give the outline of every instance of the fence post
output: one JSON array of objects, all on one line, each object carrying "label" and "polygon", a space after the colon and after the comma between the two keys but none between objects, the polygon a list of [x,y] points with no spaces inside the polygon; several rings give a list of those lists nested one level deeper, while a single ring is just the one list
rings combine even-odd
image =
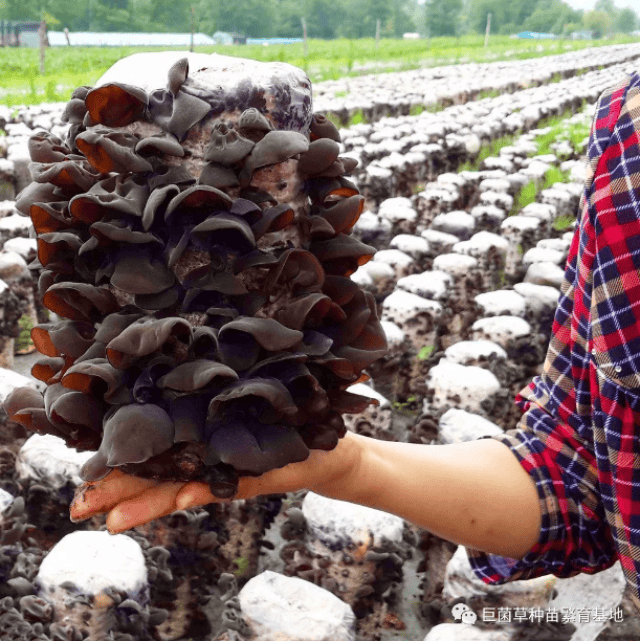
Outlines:
[{"label": "fence post", "polygon": [[376,27],[375,44],[375,48],[376,52],[377,52],[379,48],[380,36],[380,29],[381,25],[380,23],[380,19],[376,19]]},{"label": "fence post", "polygon": [[195,14],[194,7],[195,6],[191,5],[191,33],[190,48],[190,52],[194,52],[194,41],[195,21]]},{"label": "fence post", "polygon": [[46,23],[43,19],[40,23],[38,30],[39,41],[40,57],[40,74],[43,75],[45,74],[45,58],[46,36]]},{"label": "fence post", "polygon": [[303,17],[300,18],[303,31],[303,42],[304,58],[306,59],[308,56],[308,51],[307,30],[306,19]]},{"label": "fence post", "polygon": [[487,22],[485,35],[484,48],[488,47],[490,31],[491,19],[491,13],[488,13],[487,18]]}]

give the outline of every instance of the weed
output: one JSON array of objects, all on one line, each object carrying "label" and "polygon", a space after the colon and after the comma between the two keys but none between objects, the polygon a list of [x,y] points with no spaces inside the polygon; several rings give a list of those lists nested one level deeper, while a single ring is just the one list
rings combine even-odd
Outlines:
[{"label": "weed", "polygon": [[366,120],[363,113],[361,109],[359,109],[354,112],[349,121],[348,126],[350,126],[360,124],[366,122]]},{"label": "weed", "polygon": [[233,563],[237,565],[238,569],[232,573],[239,577],[242,576],[246,571],[248,567],[248,558],[242,556],[233,560]]},{"label": "weed", "polygon": [[564,214],[555,219],[553,225],[553,229],[559,232],[563,232],[568,230],[571,226],[575,220],[575,216],[568,214]]},{"label": "weed", "polygon": [[420,360],[426,360],[430,357],[434,350],[434,346],[432,345],[427,345],[422,347],[418,353],[417,358]]},{"label": "weed", "polygon": [[410,410],[409,407],[418,400],[415,396],[409,396],[404,402],[394,401],[392,404],[393,409],[402,414],[409,417],[416,416],[418,414],[417,410]]},{"label": "weed", "polygon": [[32,319],[27,315],[23,315],[18,322],[20,329],[19,335],[16,339],[14,348],[16,352],[25,352],[31,349],[33,345],[31,338],[31,331],[34,326]]},{"label": "weed", "polygon": [[343,127],[342,123],[338,117],[331,113],[328,113],[324,116],[331,122],[339,129]]},{"label": "weed", "polygon": [[424,112],[425,111],[425,107],[424,105],[420,105],[416,104],[418,105],[413,105],[410,107],[409,114],[411,116],[417,116]]},{"label": "weed", "polygon": [[29,85],[30,89],[29,98],[35,102],[36,99],[37,101],[37,92],[36,88],[35,79],[32,75],[30,78],[29,76]]},{"label": "weed", "polygon": [[412,190],[412,194],[416,195],[422,192],[425,188],[425,184],[423,183],[417,183],[413,186]]},{"label": "weed", "polygon": [[46,84],[46,100],[49,102],[53,102],[57,100],[56,85],[55,80],[48,80]]}]

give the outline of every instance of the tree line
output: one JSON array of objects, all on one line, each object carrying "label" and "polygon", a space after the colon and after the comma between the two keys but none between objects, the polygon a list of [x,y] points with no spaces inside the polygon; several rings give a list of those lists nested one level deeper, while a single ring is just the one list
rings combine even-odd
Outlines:
[{"label": "tree line", "polygon": [[328,39],[374,37],[379,20],[381,37],[399,37],[406,32],[418,32],[425,36],[453,36],[484,32],[488,14],[491,14],[491,33],[507,34],[526,30],[564,35],[573,31],[590,30],[598,37],[614,32],[630,33],[639,27],[639,18],[633,10],[616,8],[613,0],[597,0],[594,10],[586,12],[572,9],[564,0],[386,0],[288,0],[87,0],[80,2],[65,0],[0,0],[0,20],[46,20],[49,29],[78,31],[155,32],[187,32],[194,31],[211,35],[216,31],[236,32],[251,37],[298,37],[302,36],[301,19],[305,19],[309,37]]},{"label": "tree line", "polygon": [[539,0],[532,2],[524,0],[427,0],[425,6],[425,25],[431,35],[446,36],[454,36],[472,32],[483,33],[486,27],[488,14],[491,14],[491,33],[511,34],[523,31],[550,33],[560,36],[584,30],[591,31],[595,37],[602,37],[612,33],[631,33],[639,28],[640,22],[638,16],[631,8],[617,8],[612,0],[597,0],[593,10],[589,11],[576,10],[562,0]]}]

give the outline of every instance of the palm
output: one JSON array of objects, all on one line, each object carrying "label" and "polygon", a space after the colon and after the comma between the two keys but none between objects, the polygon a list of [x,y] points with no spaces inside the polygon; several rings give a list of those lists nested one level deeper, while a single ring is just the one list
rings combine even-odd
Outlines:
[{"label": "palm", "polygon": [[354,445],[354,440],[365,438],[348,432],[332,451],[312,450],[306,460],[271,470],[257,477],[241,476],[238,483],[238,491],[232,499],[219,499],[212,494],[207,484],[199,482],[171,482],[140,478],[125,473],[116,468],[101,480],[82,484],[76,491],[70,510],[70,516],[73,521],[81,521],[99,513],[109,512],[107,526],[111,532],[118,532],[140,525],[169,514],[179,509],[204,505],[213,502],[226,502],[237,499],[246,499],[265,494],[284,493],[310,488],[331,497],[354,469],[357,459],[357,449]]}]

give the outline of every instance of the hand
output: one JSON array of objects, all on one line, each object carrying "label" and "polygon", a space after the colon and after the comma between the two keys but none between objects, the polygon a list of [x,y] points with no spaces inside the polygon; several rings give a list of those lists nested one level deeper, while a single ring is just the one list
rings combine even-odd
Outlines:
[{"label": "hand", "polygon": [[108,512],[107,527],[111,534],[118,533],[167,515],[175,511],[212,503],[226,503],[232,500],[252,498],[259,495],[290,492],[308,488],[318,493],[335,498],[346,496],[353,479],[357,478],[363,437],[348,432],[331,451],[313,450],[305,461],[290,464],[257,477],[240,477],[238,485],[238,491],[232,499],[221,499],[212,495],[207,484],[199,482],[168,482],[131,476],[115,468],[105,477],[98,481],[85,483],[78,487],[70,508],[70,519],[75,522],[81,521],[100,513]]}]

